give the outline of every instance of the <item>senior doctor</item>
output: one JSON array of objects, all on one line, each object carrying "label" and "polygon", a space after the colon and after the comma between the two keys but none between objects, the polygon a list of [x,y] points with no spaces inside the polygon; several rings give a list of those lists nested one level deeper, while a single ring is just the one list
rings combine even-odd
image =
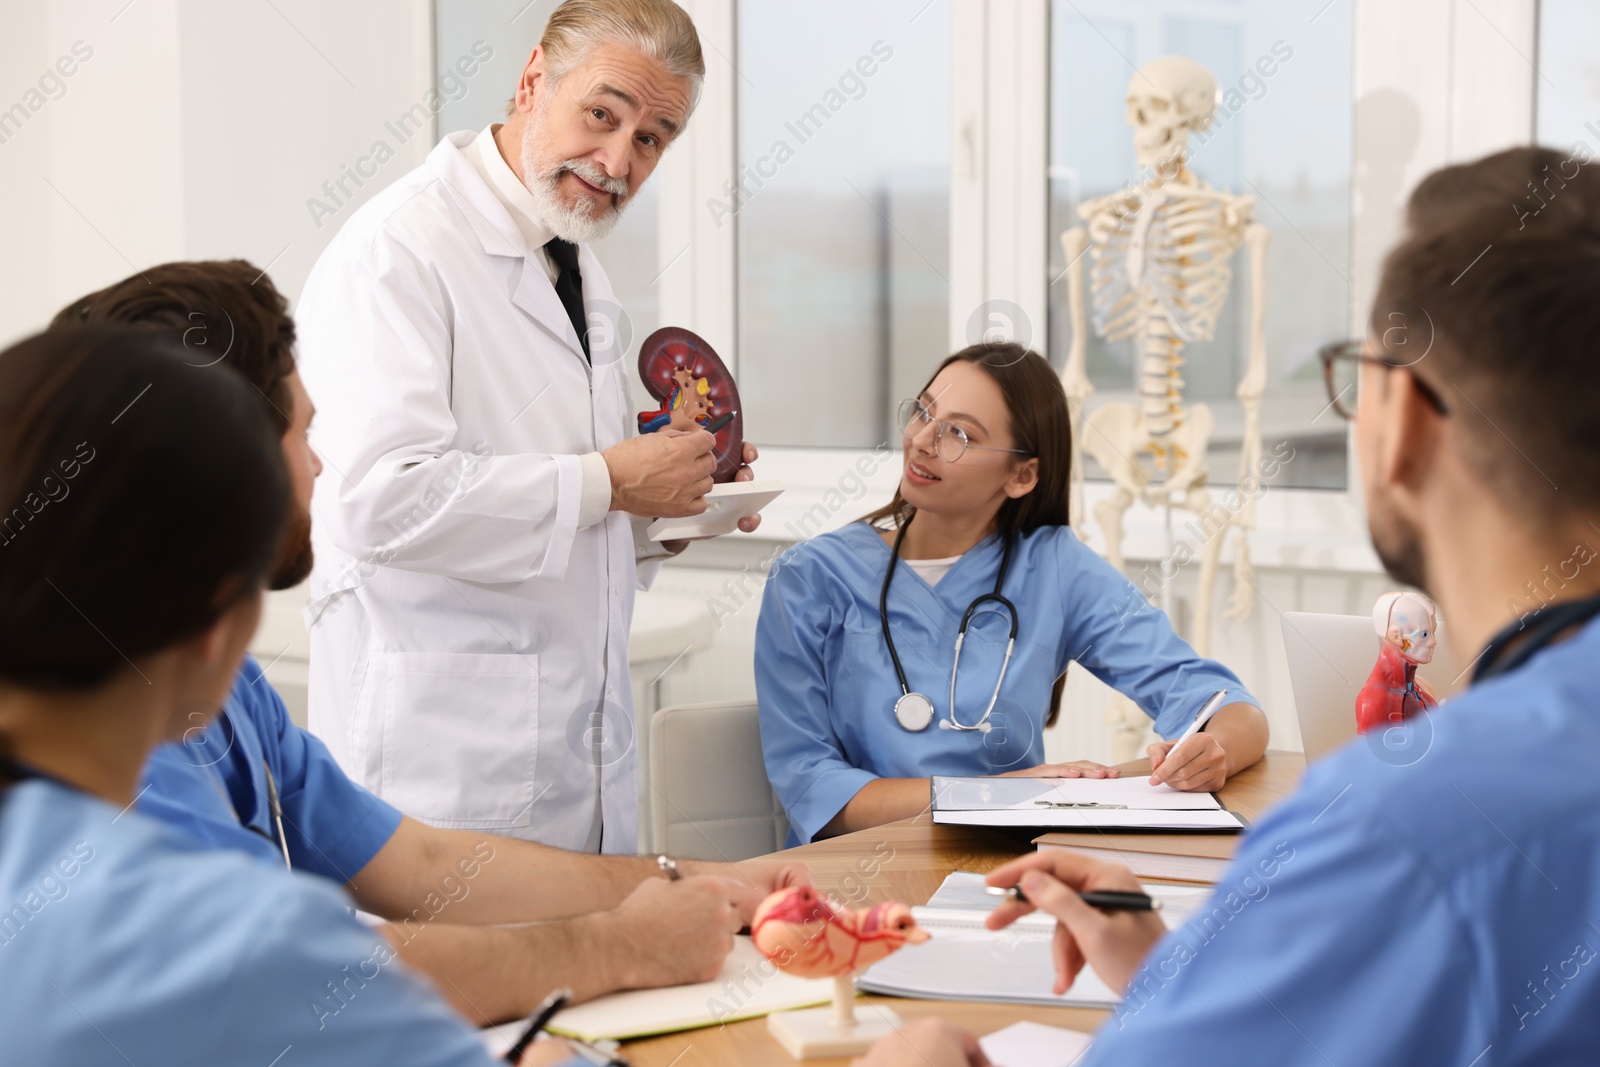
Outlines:
[{"label": "senior doctor", "polygon": [[641,535],[649,517],[699,514],[715,463],[711,433],[636,436],[614,295],[588,243],[605,235],[687,123],[705,68],[694,24],[671,0],[568,0],[556,10],[520,78],[506,123],[447,136],[420,166],[355,212],[317,262],[299,304],[301,374],[320,411],[312,442],[326,462],[313,497],[316,566],[311,578],[310,724],[351,776],[414,818],[439,826],[476,828],[578,850],[630,853],[637,849],[638,774],[627,649],[635,586],[653,578],[662,550]]}]

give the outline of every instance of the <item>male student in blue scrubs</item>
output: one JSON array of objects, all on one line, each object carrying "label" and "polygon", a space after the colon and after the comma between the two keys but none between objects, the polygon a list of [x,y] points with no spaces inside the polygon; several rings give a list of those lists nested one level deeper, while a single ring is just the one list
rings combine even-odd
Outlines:
[{"label": "male student in blue scrubs", "polygon": [[[195,709],[195,728],[181,742],[158,747],[146,767],[138,807],[213,847],[246,852],[269,864],[318,874],[347,887],[358,907],[391,921],[385,930],[405,962],[433,978],[441,993],[469,1018],[482,1024],[528,1013],[553,988],[570,987],[575,1002],[620,989],[678,984],[714,978],[732,944],[732,936],[770,890],[810,880],[804,864],[763,861],[727,864],[680,862],[682,881],[670,885],[657,859],[581,854],[528,842],[428,826],[409,818],[346,777],[320,740],[294,725],[258,662],[246,655],[221,716],[206,726],[210,709]],[[262,271],[245,261],[161,264],[73,302],[54,319],[53,329],[88,322],[134,323],[180,336],[198,367],[221,361],[255,386],[279,429],[295,500],[271,585],[279,589],[296,586],[311,570],[309,495],[321,464],[305,440],[314,409],[293,365],[294,326],[285,301]],[[338,1011],[336,995],[321,1010]]]},{"label": "male student in blue scrubs", "polygon": [[[1393,578],[1426,590],[1438,603],[1461,661],[1474,663],[1472,687],[1431,713],[1367,734],[1310,768],[1301,788],[1252,830],[1207,908],[1169,935],[1151,914],[1092,910],[1074,891],[1137,888],[1125,866],[1038,852],[994,870],[991,885],[1020,885],[1032,903],[1057,917],[1057,992],[1086,964],[1125,996],[1083,1064],[1448,1064],[1460,1066],[1595,1063],[1600,1040],[1600,465],[1600,172],[1556,150],[1520,147],[1431,174],[1410,197],[1405,235],[1386,260],[1365,348],[1330,347],[1324,357],[1360,375],[1338,404],[1355,410],[1356,460],[1375,550]],[[876,1047],[863,1064],[929,1067],[985,1062],[966,1033],[929,1020]],[[1033,908],[1008,902],[989,921],[998,928]],[[1549,192],[1539,211],[1517,210],[1532,187]]]}]

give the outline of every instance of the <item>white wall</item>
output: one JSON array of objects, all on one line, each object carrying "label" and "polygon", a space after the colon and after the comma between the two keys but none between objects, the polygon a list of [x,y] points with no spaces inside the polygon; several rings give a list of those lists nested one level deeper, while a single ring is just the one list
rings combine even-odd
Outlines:
[{"label": "white wall", "polygon": [[[433,76],[431,10],[427,0],[274,0],[271,4],[240,0],[15,0],[0,7],[0,111],[22,102],[21,126],[0,127],[0,196],[8,206],[6,255],[0,257],[0,344],[40,327],[68,299],[174,257],[243,256],[267,268],[292,300],[337,223],[358,203],[421,160],[437,131],[403,142],[385,125],[425,98]],[[1534,0],[1351,0],[1355,5],[1358,100],[1384,93],[1357,110],[1353,322],[1363,314],[1375,266],[1395,233],[1398,206],[1420,176],[1438,165],[1530,139],[1532,111]],[[1215,650],[1267,703],[1277,744],[1296,744],[1278,616],[1291,609],[1362,613],[1387,585],[1366,547],[1358,503],[1352,495],[1284,492],[1262,512],[1257,607],[1249,623],[1219,625]],[[689,6],[711,43],[707,91],[693,128],[659,175],[664,257],[693,248],[662,282],[662,313],[714,338],[733,336],[732,247],[727,234],[706,233],[702,203],[719,189],[733,158],[730,0],[690,0]],[[772,555],[785,523],[821,499],[855,455],[813,450],[774,455],[762,471],[795,487],[769,514],[767,536],[701,544],[667,567],[653,596],[716,597]],[[1020,232],[1030,215],[996,213],[988,200],[970,200],[985,212],[987,230],[958,232],[988,250],[975,260],[995,265],[979,278],[953,274],[965,307],[989,297],[1039,305],[1043,259],[1025,251],[1050,239]],[[750,696],[756,601],[725,619],[710,650],[685,657],[663,681],[667,702]],[[1096,687],[1074,679],[1067,720],[1048,743],[1050,754],[1107,759],[1112,753]],[[256,647],[277,681],[294,685],[302,639],[295,591],[276,598]],[[319,228],[307,206],[381,140],[395,153],[336,212]],[[986,52],[996,64],[1009,54],[1000,33],[1036,32],[1042,0],[1015,0],[1021,9],[987,21]],[[1164,554],[1159,516],[1130,514],[1130,557],[1153,562]],[[93,53],[49,95],[27,93],[78,40]],[[464,78],[464,92],[504,99],[511,89],[497,69],[520,67],[521,57],[500,56],[480,78]],[[995,100],[1022,99],[1039,70],[990,70]],[[986,175],[999,198],[1033,181],[1009,154]],[[1019,151],[1017,131],[1002,129],[1009,107],[986,109],[986,142]],[[1192,575],[1173,586],[1180,619],[1190,603]],[[991,0],[961,0],[960,16],[984,18]],[[841,522],[871,506],[865,498],[834,515]],[[1326,18],[1349,13],[1338,0]],[[544,17],[543,2],[521,18]],[[1043,137],[1042,121],[1024,124]]]},{"label": "white wall", "polygon": [[293,297],[348,207],[319,228],[305,203],[371,151],[380,138],[396,153],[363,188],[346,178],[351,202],[359,202],[421,160],[432,143],[432,129],[404,144],[384,126],[428,92],[432,62],[427,0],[287,0],[217,3],[212,0],[27,0],[0,5],[0,109],[24,102],[28,88],[78,41],[90,52],[54,100],[40,93],[41,105],[0,146],[0,201],[8,205],[6,254],[0,264],[0,344],[40,328],[68,300],[154,264],[178,258],[244,257],[269,270],[278,286]]}]

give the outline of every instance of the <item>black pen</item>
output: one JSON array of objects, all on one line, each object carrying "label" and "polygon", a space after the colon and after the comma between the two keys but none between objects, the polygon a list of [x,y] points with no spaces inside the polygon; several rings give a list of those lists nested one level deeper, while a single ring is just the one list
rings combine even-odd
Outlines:
[{"label": "black pen", "polygon": [[515,1064],[528,1047],[554,1016],[565,1004],[573,993],[568,987],[552,991],[547,997],[530,1015],[528,1027],[503,1057],[504,1061]]},{"label": "black pen", "polygon": [[[1161,909],[1163,903],[1142,892],[1122,891],[1090,891],[1077,894],[1085,903],[1104,911],[1153,911]],[[1019,885],[1009,887],[984,887],[987,894],[998,896],[1006,896],[1019,901],[1031,903]]]},{"label": "black pen", "polygon": [[703,427],[709,432],[714,434],[718,432],[730,423],[738,412],[730,411],[712,420]]}]

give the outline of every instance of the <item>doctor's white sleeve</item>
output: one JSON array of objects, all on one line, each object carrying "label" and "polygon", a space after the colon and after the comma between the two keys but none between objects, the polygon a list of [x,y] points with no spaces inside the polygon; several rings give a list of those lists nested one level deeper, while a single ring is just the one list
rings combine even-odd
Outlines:
[{"label": "doctor's white sleeve", "polygon": [[409,250],[380,235],[362,247],[341,249],[337,240],[314,270],[297,313],[302,375],[317,411],[310,438],[326,465],[318,487],[316,520],[323,534],[352,557],[395,568],[492,584],[563,577],[583,507],[584,465],[580,454],[495,453],[487,441],[463,447],[450,400],[454,310],[436,274]]}]

